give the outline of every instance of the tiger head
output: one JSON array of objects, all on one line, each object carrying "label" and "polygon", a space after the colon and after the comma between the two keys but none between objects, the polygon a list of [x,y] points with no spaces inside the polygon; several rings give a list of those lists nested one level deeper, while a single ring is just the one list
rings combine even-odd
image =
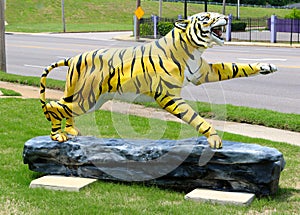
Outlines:
[{"label": "tiger head", "polygon": [[213,43],[220,45],[224,45],[224,40],[221,38],[222,34],[222,28],[227,25],[228,19],[227,17],[221,14],[217,13],[207,12],[202,12],[204,13],[199,13],[192,16],[185,20],[179,20],[174,23],[175,27],[181,30],[186,34],[187,39],[193,46],[206,48],[208,47],[212,47]]}]

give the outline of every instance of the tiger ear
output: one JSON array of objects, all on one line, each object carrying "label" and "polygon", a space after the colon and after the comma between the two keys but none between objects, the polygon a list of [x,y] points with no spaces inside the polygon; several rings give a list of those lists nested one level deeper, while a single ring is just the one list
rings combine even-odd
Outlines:
[{"label": "tiger ear", "polygon": [[191,21],[187,20],[181,19],[183,20],[177,20],[174,24],[175,27],[180,29],[184,31],[185,31],[187,27],[190,22]]}]

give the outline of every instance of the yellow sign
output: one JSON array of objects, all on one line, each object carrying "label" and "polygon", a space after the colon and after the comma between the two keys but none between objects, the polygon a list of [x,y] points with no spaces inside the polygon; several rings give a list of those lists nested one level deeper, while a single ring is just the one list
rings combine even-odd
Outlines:
[{"label": "yellow sign", "polygon": [[141,19],[143,17],[144,13],[144,11],[141,7],[140,5],[135,11],[134,13],[138,19]]}]

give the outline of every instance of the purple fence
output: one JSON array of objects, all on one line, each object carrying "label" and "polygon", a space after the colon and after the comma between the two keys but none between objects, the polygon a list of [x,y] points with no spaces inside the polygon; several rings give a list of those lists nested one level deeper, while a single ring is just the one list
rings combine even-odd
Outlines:
[{"label": "purple fence", "polygon": [[[300,31],[300,20],[298,19],[282,19],[276,18],[276,31],[279,32],[286,32],[299,33]],[[270,17],[268,20],[268,27],[270,30],[271,21]]]}]

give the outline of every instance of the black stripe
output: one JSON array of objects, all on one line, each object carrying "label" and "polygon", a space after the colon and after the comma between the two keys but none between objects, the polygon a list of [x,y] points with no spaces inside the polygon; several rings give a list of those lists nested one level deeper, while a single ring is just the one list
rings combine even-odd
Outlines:
[{"label": "black stripe", "polygon": [[155,73],[156,71],[156,70],[154,62],[152,58],[152,52],[151,54],[152,50],[152,46],[150,46],[149,56],[149,60],[154,70]]},{"label": "black stripe", "polygon": [[166,69],[163,64],[163,62],[160,56],[158,56],[159,58],[159,62],[160,66],[165,72],[165,74],[166,72],[169,76],[170,74]]},{"label": "black stripe", "polygon": [[246,69],[242,69],[243,73],[244,73],[245,77],[248,77],[248,75],[245,70]]},{"label": "black stripe", "polygon": [[136,61],[135,57],[136,57],[135,54],[132,60],[131,67],[131,79],[133,76],[133,71],[135,63],[135,59]]},{"label": "black stripe", "polygon": [[92,56],[92,66],[90,72],[91,75],[95,70],[95,61],[94,61],[97,54],[97,51],[95,51]]},{"label": "black stripe", "polygon": [[175,33],[174,29],[170,32],[172,33],[172,37],[173,45],[176,51],[177,49],[176,44]]},{"label": "black stripe", "polygon": [[249,67],[252,69],[250,70],[255,70],[253,68],[249,63]]},{"label": "black stripe", "polygon": [[166,57],[167,57],[167,54],[164,48],[159,44],[159,40],[158,40],[156,41],[155,42],[156,46],[161,50],[162,50]]},{"label": "black stripe", "polygon": [[195,111],[189,122],[188,121],[189,125],[198,115]]},{"label": "black stripe", "polygon": [[186,110],[186,111],[178,114],[174,114],[175,116],[181,119],[187,114],[188,110]]},{"label": "black stripe", "polygon": [[188,46],[185,40],[184,41],[181,34],[179,34],[180,40],[181,45],[186,54],[188,55],[190,59],[194,60],[194,55],[191,54],[188,49]]},{"label": "black stripe", "polygon": [[[178,103],[174,109],[172,110],[174,111],[180,106],[186,104],[183,100],[182,102]],[[180,100],[181,100],[181,99],[180,98]]]},{"label": "black stripe", "polygon": [[202,133],[202,134],[206,134],[211,128],[210,126],[209,128]]},{"label": "black stripe", "polygon": [[40,91],[41,95],[43,93],[45,93],[45,86],[41,83],[40,82],[40,86],[42,89]]},{"label": "black stripe", "polygon": [[118,79],[117,86],[117,90],[119,93],[123,92],[121,82],[120,74],[120,70],[118,67],[117,79],[118,77],[117,81]]},{"label": "black stripe", "polygon": [[113,87],[110,82],[111,82],[111,81],[113,78],[115,74],[115,67],[114,69],[113,67],[112,72],[109,72],[108,83],[108,92],[112,92],[110,91],[114,88]]},{"label": "black stripe", "polygon": [[[204,45],[199,43],[194,40],[191,34],[191,28],[189,29],[189,33],[191,41],[191,42],[200,47],[204,47]],[[187,38],[188,38],[188,37],[187,36]]]},{"label": "black stripe", "polygon": [[175,101],[172,99],[168,101],[163,108],[164,109],[168,108],[168,107],[173,105],[174,103],[175,105]]},{"label": "black stripe", "polygon": [[160,79],[160,84],[162,82],[170,89],[179,88],[183,88],[181,86],[174,84],[171,83],[167,81],[162,79],[161,77]]},{"label": "black stripe", "polygon": [[180,74],[181,77],[182,75],[181,65],[174,56],[173,52],[170,50],[170,54],[173,61],[177,66],[179,70]]},{"label": "black stripe", "polygon": [[63,100],[68,103],[72,103],[74,95],[72,95],[68,97],[64,97]]},{"label": "black stripe", "polygon": [[222,79],[222,77],[220,71],[218,70],[219,81],[223,80]]},{"label": "black stripe", "polygon": [[124,71],[122,70],[124,70],[123,66],[124,68],[123,64],[124,64],[123,60],[125,60],[123,58],[125,54],[126,50],[125,48],[123,51],[120,51],[119,56],[121,63],[121,71],[122,75],[124,75]]},{"label": "black stripe", "polygon": [[[189,73],[192,74],[194,74],[191,70],[189,66],[185,60],[183,59],[184,62],[187,68]],[[195,70],[195,72],[196,72],[196,71]]]},{"label": "black stripe", "polygon": [[80,69],[81,71],[82,56],[81,54],[78,60],[76,65],[76,69],[78,74],[78,80],[80,77],[80,71],[81,73]]},{"label": "black stripe", "polygon": [[143,45],[141,48],[142,55],[141,58],[141,64],[143,72],[144,73],[145,73],[145,69],[144,56],[145,48]]},{"label": "black stripe", "polygon": [[201,126],[203,123],[202,121],[201,123],[196,126],[196,130],[199,131]]},{"label": "black stripe", "polygon": [[209,82],[209,77],[208,79],[209,73],[208,71],[205,78],[205,82]]},{"label": "black stripe", "polygon": [[232,65],[233,77],[232,75],[233,78],[237,76],[236,75],[238,74],[238,66],[234,63],[232,63]]}]

